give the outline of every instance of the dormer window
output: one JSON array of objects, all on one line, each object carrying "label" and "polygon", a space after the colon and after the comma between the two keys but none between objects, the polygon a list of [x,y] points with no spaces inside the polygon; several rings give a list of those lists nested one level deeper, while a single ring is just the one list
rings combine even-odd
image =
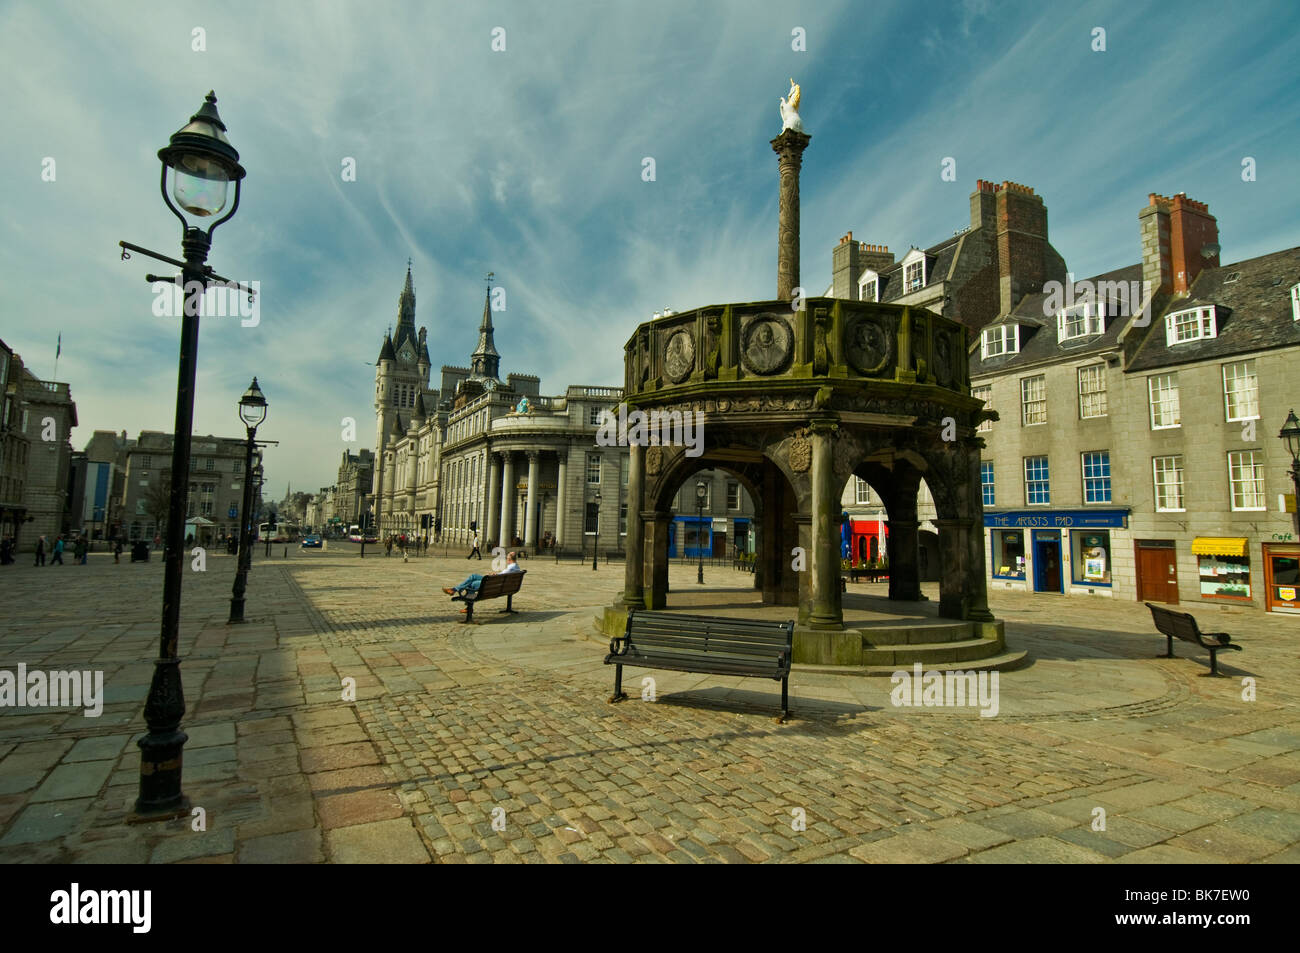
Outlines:
[{"label": "dormer window", "polygon": [[1217,337],[1217,322],[1216,307],[1210,306],[1190,309],[1173,313],[1166,317],[1166,329],[1167,347],[1196,340]]},{"label": "dormer window", "polygon": [[879,279],[877,274],[873,271],[867,270],[859,279],[859,300],[864,301],[875,302],[879,302]]},{"label": "dormer window", "polygon": [[910,292],[918,290],[924,286],[924,261],[917,261],[905,266],[904,283],[905,291]]},{"label": "dormer window", "polygon": [[1291,287],[1290,292],[1293,315],[1293,321],[1300,321],[1300,282]]},{"label": "dormer window", "polygon": [[983,329],[981,345],[982,358],[988,358],[1010,353],[1019,353],[1019,337],[1018,332],[1019,324],[1002,324]]},{"label": "dormer window", "polygon": [[1103,315],[1096,303],[1089,302],[1075,305],[1058,312],[1058,343],[1073,339],[1102,333],[1104,329]]}]

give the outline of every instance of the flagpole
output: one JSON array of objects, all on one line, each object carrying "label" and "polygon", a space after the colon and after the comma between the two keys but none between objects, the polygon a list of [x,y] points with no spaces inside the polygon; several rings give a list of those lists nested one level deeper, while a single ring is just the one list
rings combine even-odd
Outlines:
[{"label": "flagpole", "polygon": [[53,381],[58,381],[57,368],[58,362],[61,351],[61,332],[59,332],[56,347],[56,359],[54,367]]}]

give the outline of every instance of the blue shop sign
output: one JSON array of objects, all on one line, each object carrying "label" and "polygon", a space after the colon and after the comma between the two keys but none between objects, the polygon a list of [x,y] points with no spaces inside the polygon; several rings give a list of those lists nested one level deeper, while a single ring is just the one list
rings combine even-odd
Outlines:
[{"label": "blue shop sign", "polygon": [[1106,510],[1077,510],[993,512],[984,512],[984,523],[985,527],[1005,528],[1028,527],[1051,528],[1125,528],[1129,511],[1125,509]]}]

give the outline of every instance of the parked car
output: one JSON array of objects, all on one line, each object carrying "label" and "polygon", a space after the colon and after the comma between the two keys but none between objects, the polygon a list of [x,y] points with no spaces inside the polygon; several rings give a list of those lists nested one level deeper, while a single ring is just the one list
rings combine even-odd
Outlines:
[{"label": "parked car", "polygon": [[322,538],[318,535],[313,534],[303,537],[301,544],[301,548],[322,548]]}]

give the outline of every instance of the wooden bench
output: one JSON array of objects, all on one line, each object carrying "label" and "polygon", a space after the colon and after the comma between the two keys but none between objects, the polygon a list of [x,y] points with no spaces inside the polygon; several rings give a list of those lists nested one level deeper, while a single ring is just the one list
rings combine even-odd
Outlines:
[{"label": "wooden bench", "polygon": [[522,570],[516,573],[497,574],[485,576],[481,581],[477,591],[466,595],[454,595],[451,601],[462,601],[466,603],[466,617],[463,622],[472,623],[475,604],[480,601],[502,597],[507,597],[507,605],[499,612],[514,614],[512,606],[512,596],[520,590],[526,570]]},{"label": "wooden bench", "polygon": [[612,639],[605,663],[616,665],[614,692],[609,701],[614,703],[628,698],[622,689],[623,666],[723,675],[770,678],[781,681],[781,712],[777,723],[785,722],[789,714],[788,685],[792,655],[793,622],[776,623],[734,618],[707,617],[633,609],[629,612],[625,635]]},{"label": "wooden bench", "polygon": [[575,560],[585,564],[585,551],[581,550],[572,550],[561,547],[556,547],[554,551],[555,562],[558,563],[562,560]]},{"label": "wooden bench", "polygon": [[1217,663],[1217,652],[1223,649],[1242,650],[1242,646],[1230,642],[1230,636],[1226,633],[1204,633],[1200,631],[1196,619],[1188,613],[1178,612],[1148,602],[1144,603],[1151,611],[1156,628],[1167,637],[1167,654],[1163,658],[1174,658],[1173,647],[1174,638],[1199,645],[1210,652],[1211,664],[1208,676],[1218,676]]}]

